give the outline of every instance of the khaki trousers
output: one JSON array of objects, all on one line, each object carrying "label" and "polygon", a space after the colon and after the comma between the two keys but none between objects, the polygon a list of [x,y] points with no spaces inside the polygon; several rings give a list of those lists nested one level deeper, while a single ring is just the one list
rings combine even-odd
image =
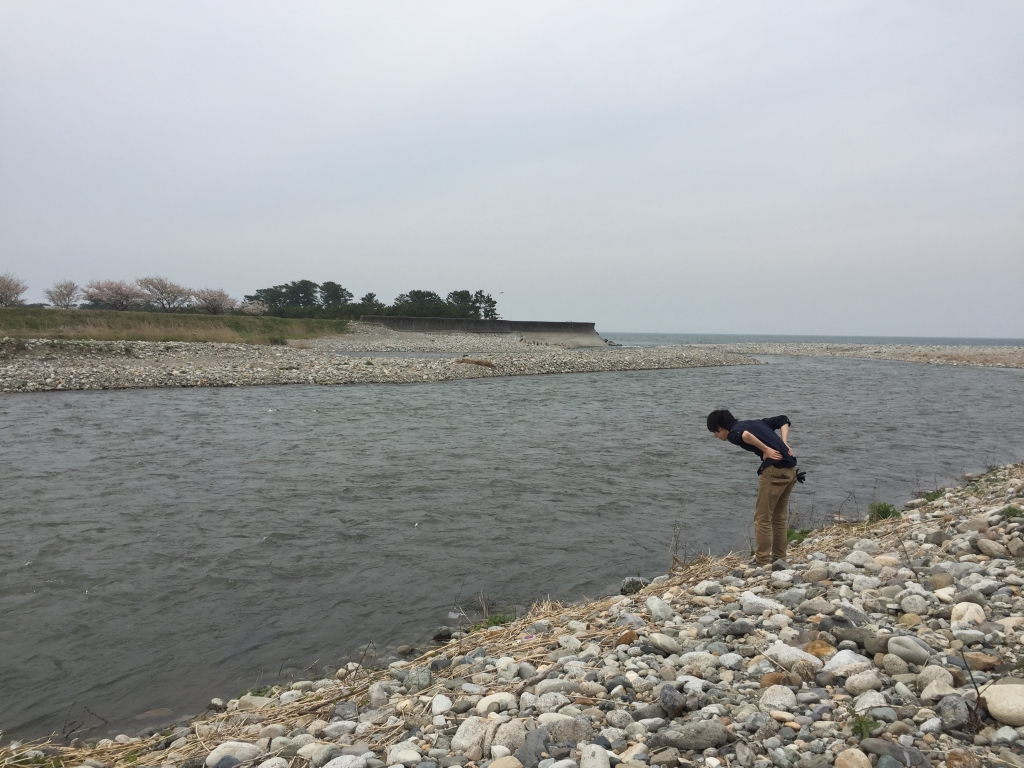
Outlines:
[{"label": "khaki trousers", "polygon": [[787,537],[788,503],[791,491],[796,482],[796,468],[782,468],[768,467],[761,473],[754,517],[755,539],[755,556],[759,564],[765,566],[779,559],[785,559],[787,551]]}]

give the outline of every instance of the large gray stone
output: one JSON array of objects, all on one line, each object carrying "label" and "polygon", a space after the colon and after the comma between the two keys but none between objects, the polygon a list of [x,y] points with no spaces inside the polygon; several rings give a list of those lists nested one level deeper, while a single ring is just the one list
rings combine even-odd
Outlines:
[{"label": "large gray stone", "polygon": [[492,740],[492,746],[500,746],[508,749],[510,753],[515,754],[524,744],[527,733],[524,720],[516,719],[499,726]]},{"label": "large gray stone", "polygon": [[547,730],[552,741],[556,743],[579,742],[587,740],[593,731],[587,719],[582,717],[577,718],[557,713],[546,713],[538,716],[538,724]]},{"label": "large gray stone", "polygon": [[433,679],[431,671],[428,667],[420,667],[409,670],[404,681],[404,684],[409,693],[416,693],[429,687],[433,684]]},{"label": "large gray stone", "polygon": [[550,737],[548,732],[543,726],[527,732],[523,745],[513,756],[526,768],[536,768],[542,757],[542,753],[546,752],[550,742]]},{"label": "large gray stone", "polygon": [[762,712],[770,712],[775,710],[791,712],[796,709],[797,705],[796,695],[787,687],[780,685],[774,685],[765,689],[759,700],[759,707]]},{"label": "large gray stone", "polygon": [[655,596],[650,596],[646,601],[646,607],[653,620],[657,622],[665,622],[675,614],[670,605],[660,598]]},{"label": "large gray stone", "polygon": [[659,693],[659,703],[662,709],[672,718],[678,717],[686,711],[686,698],[674,687],[670,685],[663,685]]},{"label": "large gray stone", "polygon": [[818,614],[825,615],[829,615],[835,612],[836,608],[832,603],[822,598],[818,597],[800,603],[797,608],[797,612],[807,616]]},{"label": "large gray stone", "polygon": [[986,707],[993,718],[1003,724],[1018,727],[1024,727],[1024,685],[1013,684],[1015,685],[995,685],[987,687],[981,696],[985,699]]},{"label": "large gray stone", "polygon": [[984,537],[977,540],[976,546],[981,553],[992,558],[1004,558],[1006,555],[1006,549],[1002,544]]},{"label": "large gray stone", "polygon": [[536,710],[540,713],[556,712],[563,707],[568,705],[571,701],[564,695],[557,692],[550,692],[538,697],[535,706]]},{"label": "large gray stone", "polygon": [[785,610],[785,606],[777,601],[761,597],[749,591],[742,593],[740,599],[741,607],[746,614],[760,614],[767,610],[773,613],[778,613]]},{"label": "large gray stone", "polygon": [[967,723],[969,718],[969,711],[967,703],[960,696],[946,695],[934,708],[937,716],[941,719],[944,731],[961,730]]},{"label": "large gray stone", "polygon": [[908,662],[913,664],[920,665],[926,664],[930,656],[930,648],[919,639],[905,636],[892,636],[888,642],[888,652],[896,655]]},{"label": "large gray stone", "polygon": [[844,649],[837,652],[824,666],[825,671],[832,672],[852,664],[872,664],[871,660],[864,656],[848,649]]},{"label": "large gray stone", "polygon": [[654,736],[652,746],[662,746],[673,747],[680,750],[702,750],[723,745],[728,741],[729,731],[717,720],[710,720],[687,723],[681,726],[674,726],[670,729],[662,730]]},{"label": "large gray stone", "polygon": [[922,751],[912,747],[905,747],[877,738],[862,739],[859,745],[864,752],[880,756],[887,755],[893,758],[901,764],[913,768],[930,768],[931,764]]},{"label": "large gray stone", "polygon": [[607,751],[603,748],[597,745],[589,744],[580,745],[581,758],[580,759],[580,768],[609,768],[610,764],[610,760]]},{"label": "large gray stone", "polygon": [[484,718],[473,716],[466,719],[459,727],[456,733],[452,738],[451,749],[455,754],[464,754],[470,749],[476,746],[481,747],[489,725],[488,721]]},{"label": "large gray stone", "polygon": [[553,678],[540,681],[535,687],[535,695],[540,696],[551,692],[566,693],[581,693],[581,687],[579,683],[570,680],[559,678]]},{"label": "large gray stone", "polygon": [[789,671],[797,661],[806,661],[816,670],[820,670],[823,666],[823,662],[815,656],[793,647],[785,644],[780,643],[768,647],[764,652],[764,655]]},{"label": "large gray stone", "polygon": [[356,755],[342,755],[333,759],[322,768],[366,768],[366,761],[362,756]]},{"label": "large gray stone", "polygon": [[232,757],[242,762],[246,762],[254,760],[264,752],[257,745],[246,742],[236,741],[229,741],[221,744],[214,748],[207,757],[205,762],[208,768],[214,768],[221,759],[225,757]]},{"label": "large gray stone", "polygon": [[321,768],[333,759],[341,754],[341,750],[339,746],[335,744],[321,743],[312,743],[299,748],[297,755],[308,760],[314,768]]}]

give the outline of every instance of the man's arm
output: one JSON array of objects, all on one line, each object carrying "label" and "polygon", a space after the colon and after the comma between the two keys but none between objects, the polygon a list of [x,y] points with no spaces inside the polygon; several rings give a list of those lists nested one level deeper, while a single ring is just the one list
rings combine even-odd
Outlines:
[{"label": "man's arm", "polygon": [[782,454],[778,451],[766,445],[755,436],[748,431],[744,431],[742,435],[742,440],[748,444],[752,445],[760,450],[764,459],[778,460],[782,460]]},{"label": "man's arm", "polygon": [[786,445],[790,456],[793,456],[793,452],[788,442],[788,436],[790,424],[787,423],[782,425],[780,429],[781,437],[783,441]]}]

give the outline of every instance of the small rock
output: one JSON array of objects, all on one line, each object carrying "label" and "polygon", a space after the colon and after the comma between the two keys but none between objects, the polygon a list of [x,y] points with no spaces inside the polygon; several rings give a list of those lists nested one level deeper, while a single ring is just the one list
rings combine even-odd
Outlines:
[{"label": "small rock", "polygon": [[798,660],[804,660],[813,665],[816,670],[820,670],[824,665],[822,661],[816,657],[810,654],[788,645],[782,643],[778,643],[770,646],[764,651],[764,655],[789,671]]},{"label": "small rock", "polygon": [[661,633],[653,633],[649,636],[650,644],[667,655],[676,654],[682,652],[682,646],[676,639]]},{"label": "small rock", "polygon": [[946,758],[947,768],[984,768],[982,761],[979,757],[963,749],[954,749],[947,753]]},{"label": "small rock", "polygon": [[623,595],[631,595],[639,592],[645,587],[649,585],[650,581],[637,576],[631,576],[624,579],[620,587],[620,593]]},{"label": "small rock", "polygon": [[851,695],[857,696],[869,690],[877,690],[883,688],[883,682],[876,670],[872,669],[856,674],[846,679],[845,687]]},{"label": "small rock", "polygon": [[842,751],[836,756],[834,764],[835,768],[873,768],[873,767],[867,755],[859,749],[855,748],[850,748]]},{"label": "small rock", "polygon": [[797,608],[798,613],[809,616],[817,614],[826,615],[830,615],[835,612],[836,608],[832,603],[822,598],[814,598],[800,603]]},{"label": "small rock", "polygon": [[984,609],[980,606],[971,602],[964,602],[954,605],[951,610],[950,621],[960,623],[980,624],[984,622],[986,618]]},{"label": "small rock", "polygon": [[919,615],[926,614],[928,610],[928,601],[922,596],[916,594],[912,594],[903,598],[900,604],[903,611],[910,614],[915,614]]},{"label": "small rock", "polygon": [[917,680],[917,685],[922,690],[930,684],[934,682],[939,681],[949,685],[953,685],[953,677],[950,672],[941,666],[934,665],[930,665],[923,668],[918,675]]},{"label": "small rock", "polygon": [[945,682],[941,680],[935,680],[927,685],[921,690],[920,697],[923,701],[931,702],[956,693],[955,689]]},{"label": "small rock", "polygon": [[890,676],[908,673],[909,669],[908,663],[904,659],[894,654],[885,654],[883,657],[883,670]]},{"label": "small rock", "polygon": [[990,738],[990,744],[994,747],[999,747],[1012,746],[1020,739],[1016,729],[1010,726],[1006,725],[995,731]]}]

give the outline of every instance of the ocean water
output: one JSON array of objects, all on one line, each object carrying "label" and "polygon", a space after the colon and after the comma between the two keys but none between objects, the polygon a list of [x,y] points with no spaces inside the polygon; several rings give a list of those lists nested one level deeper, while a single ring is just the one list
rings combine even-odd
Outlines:
[{"label": "ocean water", "polygon": [[642,347],[681,344],[777,343],[877,344],[884,345],[894,344],[960,346],[1024,346],[1024,339],[960,338],[934,337],[894,337],[848,336],[782,335],[698,334],[602,332],[603,337],[622,345]]},{"label": "ocean water", "polygon": [[550,596],[564,601],[609,594],[626,575],[665,573],[674,523],[691,552],[746,549],[757,482],[755,457],[709,435],[703,422],[709,410],[728,405],[740,418],[788,414],[793,422],[791,441],[809,481],[795,490],[792,507],[807,522],[834,512],[863,513],[871,500],[900,502],[966,472],[1024,458],[1024,371],[847,359],[777,357],[760,366],[502,378],[419,385],[152,390],[6,395],[0,399],[0,691],[0,725],[6,737],[35,737],[76,727],[89,738],[134,731],[200,712],[212,695],[228,699],[252,687],[290,679],[313,679],[352,658],[369,642],[385,657],[397,643],[423,643],[460,608],[469,616],[481,594],[502,611]]}]

